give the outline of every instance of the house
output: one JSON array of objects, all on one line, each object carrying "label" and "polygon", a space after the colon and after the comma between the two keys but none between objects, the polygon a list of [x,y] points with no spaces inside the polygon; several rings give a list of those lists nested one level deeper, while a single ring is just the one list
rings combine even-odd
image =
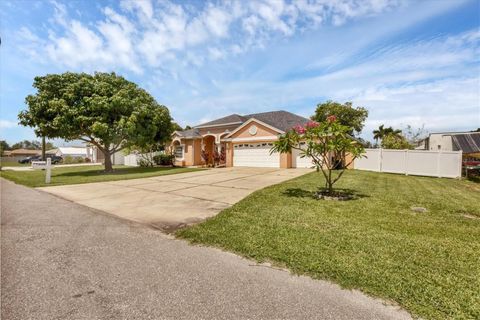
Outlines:
[{"label": "house", "polygon": [[24,157],[34,156],[37,155],[41,155],[42,150],[34,150],[26,149],[20,148],[22,149],[18,149],[10,150],[7,156],[7,151],[3,152],[5,156],[21,158]]},{"label": "house", "polygon": [[86,158],[87,156],[87,148],[83,147],[58,147],[58,148],[47,150],[46,153],[62,157],[63,158],[69,156],[73,158]]},{"label": "house", "polygon": [[[87,155],[87,157],[92,161],[90,162],[98,163],[102,163],[103,165],[105,158],[103,152],[100,150],[95,146],[89,143],[86,143],[86,147],[85,147]],[[113,165],[122,165],[125,163],[124,158],[125,156],[123,150],[120,150],[111,155],[111,160]]]},{"label": "house", "polygon": [[462,151],[464,155],[469,156],[480,156],[480,132],[442,132],[440,133],[431,133],[426,139],[422,140],[421,144],[415,149],[421,149],[435,151]]},{"label": "house", "polygon": [[304,125],[310,120],[301,116],[285,111],[274,111],[245,115],[232,114],[225,117],[195,126],[191,130],[175,131],[172,135],[171,150],[175,156],[175,166],[189,166],[202,165],[206,158],[210,162],[215,153],[220,159],[220,163],[228,167],[261,167],[284,168],[312,167],[313,165],[309,158],[301,158],[297,150],[293,150],[291,154],[270,153],[270,149],[279,136],[297,125]]}]

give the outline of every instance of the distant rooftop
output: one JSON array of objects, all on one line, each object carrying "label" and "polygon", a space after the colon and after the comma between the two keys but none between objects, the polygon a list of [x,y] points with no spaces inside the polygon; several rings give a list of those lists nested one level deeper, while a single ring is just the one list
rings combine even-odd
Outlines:
[{"label": "distant rooftop", "polygon": [[480,132],[471,132],[469,133],[452,135],[452,140],[454,148],[454,150],[460,150],[464,152],[462,153],[476,153],[480,152]]},{"label": "distant rooftop", "polygon": [[303,125],[309,121],[309,119],[299,116],[290,112],[281,110],[282,111],[274,111],[244,115],[232,114],[212,121],[195,126],[195,128],[207,127],[212,126],[219,126],[231,124],[237,124],[239,125],[247,121],[252,118],[256,119],[267,124],[279,129],[283,131],[287,131],[296,125],[300,124]]}]

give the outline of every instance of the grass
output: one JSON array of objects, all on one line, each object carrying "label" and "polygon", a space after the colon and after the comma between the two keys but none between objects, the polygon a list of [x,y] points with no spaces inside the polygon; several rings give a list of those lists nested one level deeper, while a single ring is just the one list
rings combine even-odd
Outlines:
[{"label": "grass", "polygon": [[32,165],[30,163],[22,164],[15,161],[1,161],[0,166],[5,167],[14,167],[23,166],[27,167]]},{"label": "grass", "polygon": [[110,181],[132,179],[143,178],[163,175],[180,173],[200,170],[202,169],[174,167],[176,168],[164,167],[146,168],[138,167],[114,166],[114,173],[103,173],[103,166],[73,166],[75,167],[52,168],[51,184],[45,184],[45,171],[41,170],[25,171],[0,171],[0,176],[13,181],[16,183],[31,187],[36,187],[75,184],[95,182]]},{"label": "grass", "polygon": [[[480,185],[469,181],[396,175],[351,170],[346,172],[336,187],[347,188],[358,197],[354,200],[339,202],[313,199],[312,194],[324,181],[320,174],[313,173],[255,192],[235,205],[203,223],[177,232],[177,236],[188,239],[192,242],[219,247],[259,261],[268,261],[276,265],[289,268],[292,272],[335,282],[346,288],[357,288],[368,294],[398,303],[414,315],[429,319],[480,319]],[[411,210],[412,205],[428,208],[428,213],[416,213]]]}]

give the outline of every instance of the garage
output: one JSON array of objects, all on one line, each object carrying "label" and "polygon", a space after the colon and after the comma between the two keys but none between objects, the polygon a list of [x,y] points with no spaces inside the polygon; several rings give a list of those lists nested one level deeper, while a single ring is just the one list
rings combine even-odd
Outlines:
[{"label": "garage", "polygon": [[265,167],[280,168],[280,154],[276,153],[270,154],[270,150],[273,144],[264,142],[265,143],[252,143],[236,144],[234,145],[233,160],[233,167]]},{"label": "garage", "polygon": [[[310,157],[301,157],[301,151],[297,149],[293,149],[292,152],[292,167],[295,168],[312,168],[314,165]],[[300,148],[301,146],[306,144],[303,142],[301,143],[300,144]]]}]

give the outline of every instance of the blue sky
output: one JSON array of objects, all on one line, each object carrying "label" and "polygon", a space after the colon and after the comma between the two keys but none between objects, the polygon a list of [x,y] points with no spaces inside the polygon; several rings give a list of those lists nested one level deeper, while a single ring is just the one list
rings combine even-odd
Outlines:
[{"label": "blue sky", "polygon": [[318,103],[328,100],[353,101],[354,105],[366,107],[370,113],[362,136],[371,140],[371,131],[381,124],[402,128],[408,124],[418,127],[424,125],[429,132],[470,130],[480,126],[480,1],[445,0],[423,1],[392,0],[244,1],[167,1],[147,0],[125,1],[5,1],[0,2],[0,23],[2,42],[0,50],[0,137],[10,142],[35,138],[31,129],[18,126],[16,116],[24,107],[24,97],[33,92],[31,85],[36,75],[69,71],[114,71],[145,88],[162,104],[168,106],[174,119],[182,125],[193,125],[232,113],[243,114],[282,109],[310,117]]}]

